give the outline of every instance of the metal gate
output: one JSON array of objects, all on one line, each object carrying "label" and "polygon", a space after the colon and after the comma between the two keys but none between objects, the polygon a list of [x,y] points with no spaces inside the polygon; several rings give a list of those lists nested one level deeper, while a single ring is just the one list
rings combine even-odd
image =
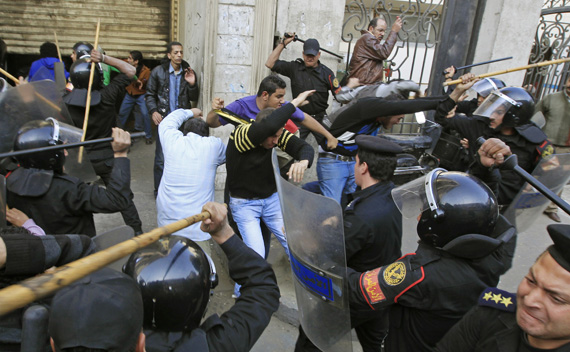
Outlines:
[{"label": "metal gate", "polygon": [[[529,57],[529,64],[545,61],[569,57],[570,25],[570,0],[545,0],[540,19],[536,32],[533,47]],[[533,94],[537,101],[546,95],[561,90],[568,76],[569,62],[564,64],[554,65],[531,69],[526,72],[523,85],[531,85],[533,88]]]},{"label": "metal gate", "polygon": [[359,38],[362,31],[366,31],[370,20],[375,17],[382,17],[387,23],[387,34],[398,15],[403,21],[403,25],[398,35],[398,41],[385,65],[385,78],[390,79],[410,79],[426,86],[429,81],[432,62],[439,36],[444,0],[395,0],[391,1],[379,0],[348,1],[345,10],[345,19],[342,29],[342,41],[348,43],[347,71],[350,58],[351,51],[355,43]]}]

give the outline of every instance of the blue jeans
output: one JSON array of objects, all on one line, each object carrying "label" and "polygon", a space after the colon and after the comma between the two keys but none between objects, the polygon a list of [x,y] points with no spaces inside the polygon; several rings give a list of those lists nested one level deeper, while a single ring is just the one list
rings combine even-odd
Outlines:
[{"label": "blue jeans", "polygon": [[[144,98],[145,96],[144,94],[137,96],[131,96],[128,92],[125,96],[121,105],[118,118],[120,126],[122,129],[126,123],[130,113],[135,105],[138,105],[140,110],[141,114],[135,114],[135,118],[141,117],[145,134],[145,136],[147,139],[152,137],[152,133],[150,119]],[[135,129],[140,125],[140,121],[135,121]]]},{"label": "blue jeans", "polygon": [[354,169],[355,161],[344,161],[332,159],[331,158],[319,157],[317,164],[317,172],[320,189],[323,195],[332,198],[341,204],[341,199],[343,194],[353,193],[356,189],[356,185],[354,177]]},{"label": "blue jeans", "polygon": [[[230,208],[234,219],[238,227],[243,238],[244,243],[251,248],[263,258],[265,255],[265,247],[260,226],[260,219],[262,219],[269,229],[277,238],[285,250],[289,258],[289,251],[285,234],[283,229],[284,225],[278,194],[274,193],[270,197],[263,199],[247,199],[230,197]],[[239,285],[236,284],[234,291],[235,295],[239,297]]]}]

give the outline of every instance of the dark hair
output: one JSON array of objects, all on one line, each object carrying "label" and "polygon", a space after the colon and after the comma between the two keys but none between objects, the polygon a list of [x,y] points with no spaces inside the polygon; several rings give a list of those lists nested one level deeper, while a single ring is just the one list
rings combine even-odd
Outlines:
[{"label": "dark hair", "polygon": [[283,79],[276,75],[273,74],[266,77],[261,81],[257,94],[259,98],[265,90],[269,95],[274,94],[277,89],[286,89],[286,83]]},{"label": "dark hair", "polygon": [[384,20],[379,17],[376,17],[372,19],[369,23],[368,29],[369,28],[371,27],[376,28],[377,24],[377,22],[380,20]]},{"label": "dark hair", "polygon": [[184,46],[179,42],[175,41],[170,42],[167,46],[167,48],[166,50],[167,54],[172,52],[172,47],[175,46],[182,46],[180,47]]},{"label": "dark hair", "polygon": [[366,162],[368,166],[368,170],[371,177],[379,181],[390,181],[396,168],[397,164],[397,157],[392,154],[385,154],[372,152],[368,150],[359,147],[357,150],[357,153],[360,163]]},{"label": "dark hair", "polygon": [[142,59],[143,61],[143,56],[141,52],[137,50],[129,51],[133,61],[138,61],[138,64],[136,68],[136,75],[138,76],[143,66]]},{"label": "dark hair", "polygon": [[203,137],[209,137],[209,127],[207,123],[201,118],[197,117],[192,117],[185,122],[182,127],[182,131],[184,135],[186,135],[191,132]]},{"label": "dark hair", "polygon": [[43,58],[50,57],[57,58],[58,56],[57,47],[54,43],[48,42],[44,42],[40,47],[40,57]]},{"label": "dark hair", "polygon": [[262,110],[256,115],[255,121],[257,122],[260,122],[272,114],[276,109],[274,108],[266,108]]}]

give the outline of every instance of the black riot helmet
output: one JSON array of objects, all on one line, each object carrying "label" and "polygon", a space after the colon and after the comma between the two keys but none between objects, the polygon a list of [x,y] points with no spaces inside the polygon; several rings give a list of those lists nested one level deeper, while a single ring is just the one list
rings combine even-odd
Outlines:
[{"label": "black riot helmet", "polygon": [[497,128],[506,127],[515,127],[525,125],[529,123],[534,113],[534,99],[525,89],[518,87],[506,87],[497,91],[493,91],[477,109],[473,114],[490,118],[497,111],[501,111],[504,115],[502,122]]},{"label": "black riot helmet", "polygon": [[[14,151],[45,147],[61,144],[80,142],[83,133],[81,129],[75,127],[59,121],[51,117],[44,120],[33,120],[26,123],[18,130],[14,142]],[[24,167],[29,168],[34,168],[62,172],[65,161],[65,153],[63,149],[50,151],[42,151],[34,153],[21,155],[17,157],[17,161]]]},{"label": "black riot helmet", "polygon": [[[79,59],[73,63],[70,69],[70,76],[71,82],[75,89],[87,89],[89,85],[89,81],[91,66],[93,64],[86,59],[84,57],[83,59]],[[92,90],[100,90],[103,86],[103,75],[101,69],[99,65],[96,64],[94,73]]]},{"label": "black riot helmet", "polygon": [[93,51],[93,46],[90,44],[86,42],[77,42],[73,47],[73,51],[75,52],[76,58],[76,59],[80,59],[85,57],[86,56],[90,56],[92,49]]},{"label": "black riot helmet", "polygon": [[488,186],[475,177],[461,172],[450,172],[438,167],[425,176],[398,187],[392,190],[393,199],[400,210],[405,217],[417,217],[421,214],[417,227],[418,234],[422,241],[436,247],[443,247],[449,242],[461,236],[472,234],[490,236],[499,216],[498,204],[495,196]]},{"label": "black riot helmet", "polygon": [[136,280],[141,290],[144,309],[144,328],[161,331],[173,332],[180,331],[190,331],[198,327],[209,300],[210,290],[217,285],[217,277],[213,263],[208,255],[192,240],[178,236],[170,236],[132,254],[124,268],[124,272]]}]

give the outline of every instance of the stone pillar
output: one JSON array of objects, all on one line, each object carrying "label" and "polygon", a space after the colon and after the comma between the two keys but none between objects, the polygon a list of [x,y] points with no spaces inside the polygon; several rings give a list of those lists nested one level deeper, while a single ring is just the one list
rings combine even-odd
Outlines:
[{"label": "stone pillar", "polygon": [[[487,0],[482,19],[473,61],[478,62],[512,56],[513,59],[473,68],[471,72],[478,74],[497,71],[527,65],[542,7],[544,2],[535,0]],[[523,82],[525,70],[497,76],[508,85],[520,86]]]}]

